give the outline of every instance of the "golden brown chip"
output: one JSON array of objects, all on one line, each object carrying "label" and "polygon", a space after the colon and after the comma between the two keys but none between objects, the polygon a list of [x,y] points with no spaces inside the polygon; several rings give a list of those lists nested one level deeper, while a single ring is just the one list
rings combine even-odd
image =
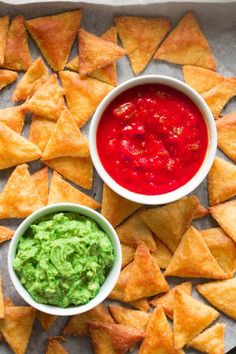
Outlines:
[{"label": "golden brown chip", "polygon": [[57,316],[47,314],[40,311],[37,311],[36,316],[40,323],[43,330],[44,331],[48,331],[54,323],[56,321],[57,317]]},{"label": "golden brown chip", "polygon": [[184,197],[177,201],[166,205],[161,207],[154,208],[146,210],[141,213],[141,216],[143,220],[147,225],[162,242],[168,247],[170,251],[174,252],[176,249],[183,235],[191,224],[193,218],[197,208],[199,201],[196,197],[192,195],[193,196]]},{"label": "golden brown chip", "polygon": [[165,294],[160,297],[161,296],[158,296],[154,298],[150,301],[150,304],[154,307],[161,306],[163,309],[166,315],[171,319],[173,318],[174,302],[175,291],[178,289],[188,294],[189,295],[191,295],[192,291],[192,283],[190,282],[185,282],[171,289]]},{"label": "golden brown chip", "polygon": [[14,234],[14,231],[6,227],[2,226],[0,226],[0,243],[2,243],[6,241],[11,239]]},{"label": "golden brown chip", "polygon": [[82,12],[81,10],[75,10],[66,12],[52,16],[48,16],[42,17],[37,18],[26,21],[26,26],[29,32],[44,56],[50,66],[56,71],[63,70],[65,66],[75,39],[76,34],[81,22]]},{"label": "golden brown chip", "polygon": [[44,205],[46,205],[48,201],[48,193],[49,189],[48,176],[48,168],[44,168],[34,173],[32,176],[33,179],[36,187],[38,191],[40,197],[43,204]]},{"label": "golden brown chip", "polygon": [[149,320],[151,315],[152,314],[148,313],[142,311],[134,310],[120,306],[114,305],[109,305],[109,309],[116,323],[128,326],[145,331]]},{"label": "golden brown chip", "polygon": [[157,48],[167,33],[170,29],[170,24],[169,20],[160,18],[150,18],[130,16],[119,16],[115,18],[117,30],[120,38],[130,60],[133,71],[137,75],[142,71],[143,71],[148,64]]},{"label": "golden brown chip", "polygon": [[9,16],[4,16],[0,18],[0,65],[2,66],[4,63],[4,58],[6,45],[7,37],[9,22]]},{"label": "golden brown chip", "polygon": [[18,74],[16,72],[8,70],[0,69],[0,90],[6,86],[10,84],[17,79]]},{"label": "golden brown chip", "polygon": [[12,70],[21,70],[25,71],[29,68],[32,63],[32,60],[28,44],[28,38],[25,26],[25,20],[23,16],[16,16],[12,21],[9,27],[7,36],[7,40],[5,50],[5,54],[3,67]]},{"label": "golden brown chip", "polygon": [[214,70],[216,69],[216,61],[210,49],[206,38],[202,32],[196,19],[192,12],[187,12],[182,18],[175,28],[171,32],[160,47],[158,49],[153,58],[159,60],[164,60],[172,63],[184,65],[193,65],[202,67]]},{"label": "golden brown chip", "polygon": [[75,72],[65,71],[61,71],[59,74],[64,88],[67,102],[69,109],[77,123],[78,126],[81,127],[86,123],[95,111],[97,107],[101,101],[114,87],[110,85],[90,77],[83,77]]},{"label": "golden brown chip", "polygon": [[122,256],[122,268],[123,268],[127,265],[132,261],[133,261],[135,252],[135,249],[134,249],[130,247],[125,244],[122,244],[121,242]]},{"label": "golden brown chip", "polygon": [[12,302],[11,298],[7,297],[6,296],[4,303],[5,307],[9,307],[14,306],[16,305]]},{"label": "golden brown chip", "polygon": [[17,84],[16,89],[14,90],[12,98],[13,102],[19,102],[17,101],[25,100],[33,95],[48,79],[50,75],[48,70],[46,66],[43,62],[41,58],[42,57],[40,57],[35,60],[21,79]]},{"label": "golden brown chip", "polygon": [[33,212],[43,206],[42,202],[37,189],[34,182],[33,178],[30,176],[27,165],[23,164],[16,167],[9,179],[0,196],[0,218],[24,218],[28,216]]},{"label": "golden brown chip", "polygon": [[211,70],[195,66],[187,65],[182,67],[184,68],[183,69],[184,81],[193,88],[199,93],[202,93],[211,89],[224,81],[224,77],[218,73]]},{"label": "golden brown chip", "polygon": [[186,232],[183,237],[170,262],[165,272],[165,276],[189,277],[198,278],[202,277],[203,278],[226,279],[228,276],[219,265],[216,260],[211,253],[208,247],[203,238],[198,230],[191,226]]},{"label": "golden brown chip", "polygon": [[127,304],[132,306],[142,311],[147,312],[148,312],[150,307],[147,298],[143,298],[133,301],[127,303]]},{"label": "golden brown chip", "polygon": [[60,336],[61,337],[58,336],[54,337],[49,337],[48,339],[48,343],[46,351],[46,354],[69,354],[60,343],[60,341],[64,340],[64,338]]},{"label": "golden brown chip", "polygon": [[25,115],[25,110],[24,106],[18,106],[14,107],[11,107],[0,110],[0,121],[16,132],[20,134],[21,134],[22,128],[23,130]]},{"label": "golden brown chip", "polygon": [[32,118],[32,122],[30,126],[29,135],[28,139],[34,144],[38,146],[41,151],[43,152],[47,144],[52,132],[56,126],[56,122],[53,121],[42,117],[37,116],[33,116]]},{"label": "golden brown chip", "polygon": [[24,354],[26,351],[27,345],[32,332],[32,327],[34,322],[36,310],[31,307],[27,306],[12,306],[10,307],[5,307],[5,319],[0,321],[0,329],[5,339],[13,351],[17,354]]},{"label": "golden brown chip", "polygon": [[236,114],[235,112],[224,116],[216,122],[217,131],[218,147],[231,159],[236,163]]},{"label": "golden brown chip", "polygon": [[176,349],[181,349],[187,344],[195,337],[206,328],[220,315],[217,311],[195,299],[189,295],[182,291],[177,289],[174,296],[174,313],[173,317],[174,343]]},{"label": "golden brown chip", "polygon": [[166,269],[173,255],[172,254],[169,250],[159,239],[155,238],[155,240],[157,248],[155,251],[151,252],[151,253],[153,257],[156,261],[161,269]]},{"label": "golden brown chip", "polygon": [[207,210],[203,205],[199,204],[196,210],[194,215],[193,220],[199,219],[203,217],[204,217],[209,214],[208,208]]},{"label": "golden brown chip", "polygon": [[3,291],[2,280],[2,276],[0,272],[0,320],[4,318],[5,318],[5,309],[4,302]]},{"label": "golden brown chip", "polygon": [[223,354],[225,353],[224,346],[224,340],[225,324],[221,323],[218,323],[201,333],[188,344],[188,346],[205,353],[214,354]]},{"label": "golden brown chip", "polygon": [[236,200],[231,200],[233,201],[226,202],[216,206],[212,207],[209,208],[210,212],[211,213],[213,217],[224,230],[233,240],[235,243],[236,241]]}]

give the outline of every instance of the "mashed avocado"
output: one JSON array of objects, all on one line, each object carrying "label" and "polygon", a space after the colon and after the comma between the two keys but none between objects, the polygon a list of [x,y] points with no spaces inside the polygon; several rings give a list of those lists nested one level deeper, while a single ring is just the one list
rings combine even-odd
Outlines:
[{"label": "mashed avocado", "polygon": [[14,268],[22,284],[27,290],[36,302],[64,307],[71,305],[78,305],[87,303],[89,300],[95,297],[114,263],[114,251],[110,240],[106,233],[100,229],[98,225],[91,218],[74,213],[66,213],[52,214],[42,219],[35,224],[32,224],[20,240],[16,257],[14,261]]}]

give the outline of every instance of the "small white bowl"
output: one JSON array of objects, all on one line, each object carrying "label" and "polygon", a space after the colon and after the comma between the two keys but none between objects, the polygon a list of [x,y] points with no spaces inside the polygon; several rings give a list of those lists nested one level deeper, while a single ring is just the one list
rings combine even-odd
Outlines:
[{"label": "small white bowl", "polygon": [[[98,107],[92,119],[89,132],[89,141],[91,157],[94,165],[98,173],[104,182],[114,191],[121,196],[129,200],[140,203],[150,205],[159,205],[169,203],[179,199],[188,194],[198,187],[201,182],[205,179],[213,163],[217,148],[217,133],[214,118],[208,106],[202,97],[193,89],[188,85],[181,81],[167,76],[157,75],[147,75],[128,80],[121,84],[110,92],[102,101]],[[133,87],[146,84],[162,84],[173,88],[183,93],[192,100],[201,112],[207,126],[208,134],[208,146],[205,158],[199,170],[187,183],[175,190],[164,194],[156,195],[146,195],[133,192],[119,185],[107,172],[104,168],[98,154],[97,147],[97,129],[103,113],[112,101],[119,95],[125,91]]]},{"label": "small white bowl", "polygon": [[[11,241],[8,254],[8,267],[11,280],[15,288],[21,297],[30,305],[38,310],[48,314],[60,316],[69,316],[79,314],[90,310],[102,302],[110,293],[114,287],[120,274],[122,254],[121,253],[121,248],[119,239],[114,229],[108,221],[99,213],[87,207],[71,203],[62,203],[58,204],[55,204],[44,207],[38,210],[25,219],[17,229]],[[18,277],[13,267],[13,263],[16,253],[19,240],[32,223],[36,222],[44,216],[56,212],[69,212],[67,211],[73,212],[90,217],[105,231],[111,240],[115,255],[115,262],[99,292],[95,297],[86,304],[78,306],[70,306],[66,308],[62,308],[55,306],[42,304],[35,301],[20,282]]]}]

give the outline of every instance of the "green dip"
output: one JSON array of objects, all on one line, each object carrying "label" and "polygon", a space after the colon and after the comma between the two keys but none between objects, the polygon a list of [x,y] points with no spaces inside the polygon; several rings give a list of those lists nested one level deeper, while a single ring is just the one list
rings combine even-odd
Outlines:
[{"label": "green dip", "polygon": [[18,245],[17,254],[13,265],[21,283],[27,290],[36,302],[46,304],[59,306],[64,308],[70,305],[78,305],[85,304],[99,292],[101,286],[104,282],[114,262],[115,257],[113,248],[110,240],[108,236],[91,218],[74,213],[66,213],[52,214],[43,218],[39,221],[31,226],[21,238]]}]

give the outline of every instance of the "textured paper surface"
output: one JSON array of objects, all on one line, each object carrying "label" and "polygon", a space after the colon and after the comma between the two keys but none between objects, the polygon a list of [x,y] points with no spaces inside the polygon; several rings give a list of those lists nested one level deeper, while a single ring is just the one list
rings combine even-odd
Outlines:
[{"label": "textured paper surface", "polygon": [[[174,26],[185,11],[190,10],[194,11],[201,26],[218,61],[218,71],[226,76],[236,76],[236,63],[235,59],[236,47],[236,21],[235,17],[236,9],[236,4],[222,4],[188,3],[176,4],[178,3],[150,4],[155,1],[148,0],[146,6],[131,6],[119,7],[103,6],[92,4],[85,4],[82,25],[85,29],[100,35],[112,24],[114,15],[118,14],[162,16],[169,17]],[[60,2],[56,3],[32,4],[13,6],[0,3],[0,15],[9,14],[13,16],[20,13],[28,18],[35,17],[41,15],[52,14],[78,7],[78,4]],[[36,321],[27,352],[27,354],[44,354],[48,335],[60,335],[67,318],[59,318],[48,334],[40,330],[40,325]],[[14,289],[10,281],[7,269],[7,254],[9,242],[0,246],[0,269],[3,274],[4,292],[5,296],[10,296],[17,305],[24,304]],[[142,74],[165,74],[182,80],[181,67],[161,62],[152,62]],[[93,350],[89,338],[69,337],[65,345],[70,354],[92,354]],[[236,345],[236,323],[222,314],[217,322],[226,322],[226,352]],[[128,59],[123,57],[117,65],[119,82],[123,82],[133,76]],[[11,106],[11,96],[15,83],[0,92],[0,109]],[[196,193],[203,204],[207,207],[207,182],[206,180],[197,188]],[[101,196],[101,181],[95,173],[94,185],[93,190],[88,194],[100,200]],[[194,223],[200,230],[216,226],[215,222],[210,217]],[[13,168],[0,173],[0,191],[1,191]],[[0,224],[15,228],[19,225],[20,220],[0,220]],[[122,1],[100,0],[96,2],[117,4],[133,3],[133,0]],[[0,344],[0,354],[11,354],[12,352],[6,344]],[[229,103],[225,112],[233,112],[236,108],[236,99]],[[30,42],[31,50],[35,59],[40,53],[31,40]],[[29,163],[31,172],[40,168],[40,162]],[[172,286],[185,280],[169,278],[168,280]],[[26,137],[31,116],[27,116],[27,123],[23,133]],[[72,58],[77,54],[75,45],[70,57]],[[196,351],[189,349],[185,353],[197,353]],[[193,297],[200,298],[198,294],[194,291]],[[89,124],[83,130],[88,133]],[[194,284],[202,282],[195,279]],[[134,1],[139,4],[145,1]],[[14,1],[18,4],[23,1]],[[218,155],[223,156],[219,151]]]}]

